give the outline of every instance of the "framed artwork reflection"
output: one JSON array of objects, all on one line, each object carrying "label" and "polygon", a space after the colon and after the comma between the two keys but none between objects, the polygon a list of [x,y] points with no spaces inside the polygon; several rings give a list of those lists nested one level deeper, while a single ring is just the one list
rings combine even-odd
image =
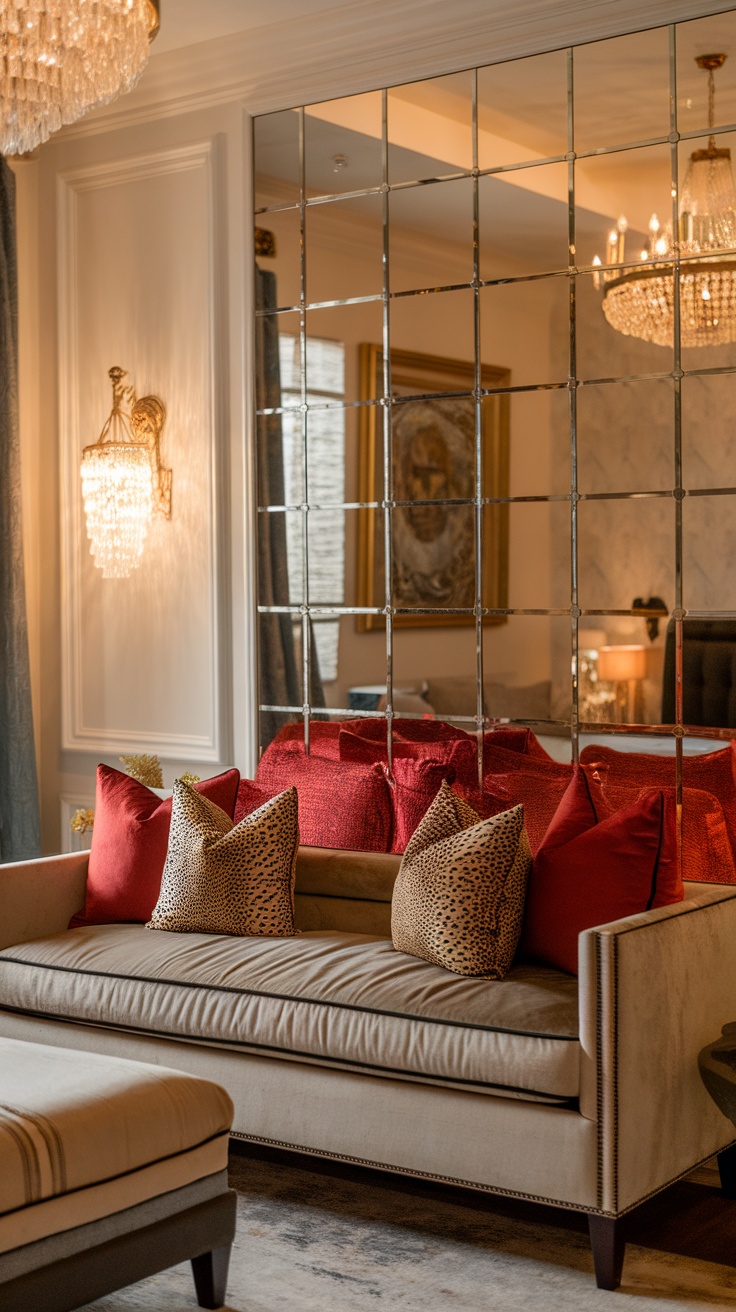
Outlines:
[{"label": "framed artwork reflection", "polygon": [[[474,614],[421,614],[422,609],[474,608],[476,591],[476,406],[473,395],[474,365],[470,362],[399,350],[390,351],[393,509],[387,513],[379,505],[387,496],[384,490],[383,406],[379,404],[360,407],[358,501],[378,504],[359,511],[357,566],[357,597],[359,606],[382,607],[386,604],[385,549],[385,514],[391,512],[392,606],[419,612],[394,615],[394,626],[438,626],[475,624]],[[481,409],[481,483],[483,500],[509,496],[509,396],[496,394],[483,398]],[[484,504],[482,514],[482,597],[485,608],[504,608],[508,603],[508,504]],[[360,345],[361,401],[379,401],[384,395],[382,346],[366,343]],[[502,367],[481,365],[481,388],[509,387],[510,371]],[[355,624],[360,632],[386,627],[384,615],[358,615]],[[487,616],[484,623],[505,623],[506,616]]]}]

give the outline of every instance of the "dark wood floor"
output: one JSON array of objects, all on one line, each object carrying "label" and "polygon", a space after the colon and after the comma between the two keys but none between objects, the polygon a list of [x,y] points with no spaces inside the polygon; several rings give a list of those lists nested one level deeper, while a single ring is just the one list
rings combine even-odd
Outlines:
[{"label": "dark wood floor", "polygon": [[[736,1200],[725,1199],[715,1185],[715,1173],[702,1172],[704,1179],[711,1173],[714,1185],[686,1179],[672,1186],[628,1215],[624,1222],[627,1241],[658,1251],[736,1267]],[[250,1144],[233,1139],[230,1150],[240,1156],[287,1164],[307,1171],[385,1188],[423,1198],[455,1203],[479,1211],[554,1225],[564,1230],[587,1233],[587,1219],[581,1213],[418,1180],[388,1172],[356,1167],[299,1153]]]}]

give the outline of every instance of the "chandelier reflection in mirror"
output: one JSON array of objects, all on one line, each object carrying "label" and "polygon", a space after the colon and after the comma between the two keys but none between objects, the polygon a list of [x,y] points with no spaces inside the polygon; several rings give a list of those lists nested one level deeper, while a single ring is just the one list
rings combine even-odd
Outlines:
[{"label": "chandelier reflection in mirror", "polygon": [[160,513],[168,520],[171,516],[171,494],[172,472],[161,465],[160,438],[166,416],[164,403],[154,395],[136,398],[133,387],[124,386],[125,370],[115,366],[109,370],[113,396],[112,408],[97,442],[84,448],[81,465],[82,489],[91,553],[104,578],[126,578],[139,563],[153,513]]},{"label": "chandelier reflection in mirror", "polygon": [[623,214],[609,237],[605,270],[598,255],[594,260],[596,289],[604,288],[603,311],[608,322],[619,332],[659,345],[672,345],[674,316],[674,281],[661,261],[671,261],[677,254],[688,260],[680,269],[680,339],[683,347],[716,346],[736,340],[736,261],[717,254],[736,247],[736,193],[729,149],[715,146],[714,73],[723,66],[727,55],[720,53],[697,57],[696,65],[709,75],[708,129],[711,134],[706,148],[693,151],[680,194],[677,236],[673,234],[672,223],[661,225],[656,213],[650,219],[648,245],[641,253],[641,261],[649,266],[618,274],[614,266],[624,264],[628,224]]},{"label": "chandelier reflection in mirror", "polygon": [[0,9],[0,154],[11,155],[29,152],[48,139],[51,133],[133,88],[147,63],[150,43],[158,32],[158,0],[5,0]]}]

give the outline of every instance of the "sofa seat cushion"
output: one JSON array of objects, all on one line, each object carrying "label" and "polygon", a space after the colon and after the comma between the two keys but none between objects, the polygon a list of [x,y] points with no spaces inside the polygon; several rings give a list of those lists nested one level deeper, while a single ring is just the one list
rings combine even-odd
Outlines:
[{"label": "sofa seat cushion", "polygon": [[233,1108],[227,1093],[219,1086],[172,1069],[146,1066],[132,1061],[0,1038],[0,1253],[117,1212],[222,1171],[227,1166],[227,1148]]},{"label": "sofa seat cushion", "polygon": [[149,931],[137,925],[80,928],[0,951],[0,1006],[10,1010],[249,1050],[291,1060],[304,1060],[409,1080],[422,1080],[543,1101],[566,1102],[578,1096],[579,1070],[577,980],[550,967],[515,965],[502,982],[455,976],[437,966],[394,950],[389,939],[331,931],[309,932],[292,939],[245,938]]}]

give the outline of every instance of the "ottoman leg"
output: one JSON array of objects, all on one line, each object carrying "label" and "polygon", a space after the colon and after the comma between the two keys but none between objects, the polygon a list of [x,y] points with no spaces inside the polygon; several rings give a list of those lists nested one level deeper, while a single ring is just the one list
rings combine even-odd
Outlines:
[{"label": "ottoman leg", "polygon": [[225,1245],[191,1259],[192,1270],[199,1307],[210,1309],[221,1308],[225,1302],[228,1270],[231,1250],[231,1245]]},{"label": "ottoman leg", "polygon": [[588,1214],[588,1222],[597,1286],[605,1290],[615,1290],[620,1286],[624,1258],[625,1242],[621,1222],[618,1218]]},{"label": "ottoman leg", "polygon": [[718,1154],[718,1163],[722,1192],[725,1197],[731,1199],[736,1199],[736,1146],[732,1146]]}]

